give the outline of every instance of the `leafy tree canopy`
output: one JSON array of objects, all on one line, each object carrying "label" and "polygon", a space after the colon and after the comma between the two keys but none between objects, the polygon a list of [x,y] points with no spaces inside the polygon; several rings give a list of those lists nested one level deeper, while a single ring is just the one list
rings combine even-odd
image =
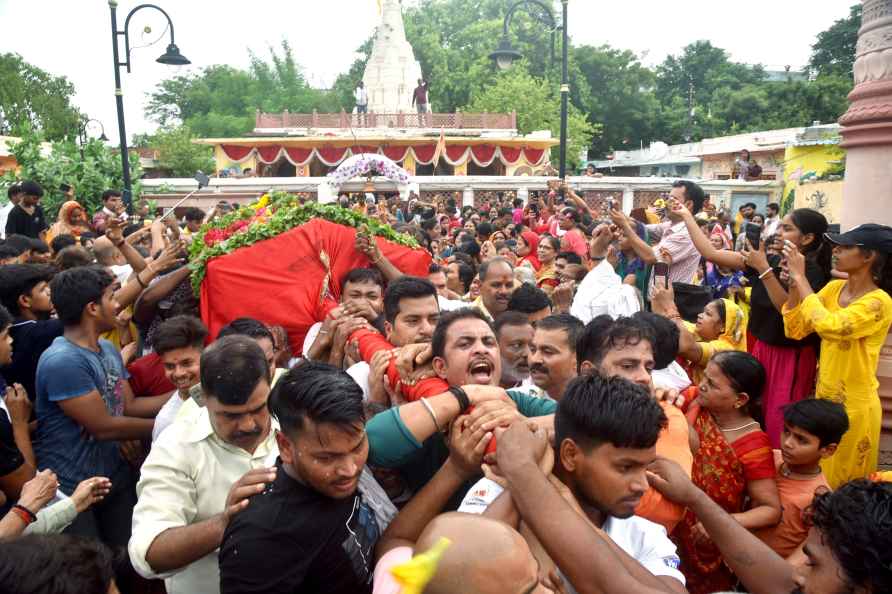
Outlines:
[{"label": "leafy tree canopy", "polygon": [[[101,193],[110,188],[119,189],[123,187],[121,163],[119,155],[97,139],[89,139],[83,147],[68,139],[52,143],[48,152],[43,145],[44,137],[36,132],[26,132],[20,141],[13,145],[11,151],[21,168],[19,172],[7,171],[0,179],[0,187],[5,200],[7,187],[14,181],[28,179],[38,182],[46,192],[41,202],[50,219],[55,218],[59,208],[65,199],[59,188],[64,183],[73,187],[77,201],[91,213],[101,208]],[[141,190],[139,179],[141,175],[138,158],[133,154],[130,159],[133,196],[137,200]]]},{"label": "leafy tree canopy", "polygon": [[818,76],[827,75],[836,75],[851,78],[853,66],[858,32],[861,23],[862,9],[861,2],[851,6],[849,16],[836,22],[829,28],[818,35],[816,43],[812,47],[812,53],[808,67]]},{"label": "leafy tree canopy", "polygon": [[27,62],[17,53],[0,54],[0,135],[20,135],[29,130],[40,130],[47,139],[60,140],[68,136],[73,137],[77,135],[79,121],[82,117],[78,110],[70,103],[75,91],[72,84],[63,76],[55,76]]}]

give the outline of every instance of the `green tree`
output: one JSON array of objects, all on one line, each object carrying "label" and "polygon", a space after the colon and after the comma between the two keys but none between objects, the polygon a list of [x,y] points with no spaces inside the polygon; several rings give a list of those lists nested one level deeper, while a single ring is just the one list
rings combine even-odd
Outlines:
[{"label": "green tree", "polygon": [[603,125],[602,134],[595,136],[591,148],[594,157],[600,158],[614,150],[625,150],[639,146],[639,142],[651,140],[659,109],[659,103],[654,92],[655,76],[653,72],[641,64],[632,51],[615,49],[605,45],[598,47],[584,46],[573,48],[574,60],[583,76],[583,86],[590,90],[588,101],[581,103],[582,110],[588,114],[589,123]]},{"label": "green tree", "polygon": [[191,129],[186,125],[176,127],[164,128],[158,131],[151,140],[149,145],[159,150],[159,166],[163,169],[170,170],[172,177],[192,177],[198,170],[206,172],[214,170],[213,150],[210,146],[194,144]]},{"label": "green tree", "polygon": [[240,136],[253,130],[255,123],[255,111],[280,112],[287,109],[292,112],[329,111],[336,107],[336,103],[327,92],[310,88],[293,56],[293,50],[287,42],[283,41],[279,50],[269,47],[269,61],[265,61],[254,54],[250,54],[251,65],[248,71],[224,65],[209,66],[197,74],[174,77],[161,82],[155,91],[149,94],[145,115],[166,127],[185,123],[197,137],[219,137]]},{"label": "green tree", "polygon": [[[508,113],[516,110],[518,119],[517,124],[519,133],[527,134],[539,130],[550,130],[555,137],[559,137],[560,129],[560,99],[558,90],[541,79],[534,78],[522,68],[499,74],[496,83],[477,92],[465,110],[471,112],[493,112]],[[577,168],[580,163],[579,156],[582,150],[590,146],[593,135],[599,130],[599,126],[591,124],[581,112],[571,104],[568,114],[568,132],[567,161],[571,170]],[[552,163],[557,161],[555,148],[552,155]]]},{"label": "green tree", "polygon": [[[46,190],[42,203],[49,219],[54,219],[65,198],[58,189],[64,182],[74,187],[77,200],[91,213],[101,208],[101,192],[111,188],[119,189],[123,187],[120,156],[96,139],[89,139],[83,147],[68,139],[52,143],[48,151],[44,146],[44,137],[37,132],[27,132],[20,141],[13,144],[11,151],[20,165],[18,174],[8,170],[0,180],[0,188],[5,199],[7,186],[16,180],[29,179],[37,182]],[[141,175],[138,158],[133,154],[130,160],[134,199],[138,199],[141,189],[139,179]]]},{"label": "green tree", "polygon": [[858,31],[861,24],[862,6],[860,2],[850,7],[850,15],[843,19],[838,20],[828,29],[818,34],[817,41],[812,47],[812,52],[809,64],[810,71],[819,76],[830,75],[841,76],[850,78],[852,74]]},{"label": "green tree", "polygon": [[76,136],[81,113],[70,103],[75,91],[73,85],[63,76],[54,76],[26,62],[20,55],[12,53],[0,54],[0,134],[11,135],[19,135],[28,130],[39,130],[47,139],[56,140]]}]

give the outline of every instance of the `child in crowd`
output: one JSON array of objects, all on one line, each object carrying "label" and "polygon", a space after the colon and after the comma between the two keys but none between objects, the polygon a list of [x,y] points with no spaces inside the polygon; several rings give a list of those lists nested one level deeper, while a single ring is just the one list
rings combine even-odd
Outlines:
[{"label": "child in crowd", "polygon": [[803,513],[812,503],[816,490],[830,488],[820,466],[820,461],[833,455],[844,433],[848,430],[849,422],[843,405],[827,400],[809,398],[784,407],[784,425],[781,441],[781,450],[774,450],[775,463],[777,467],[777,484],[782,506],[782,517],[780,523],[775,526],[757,531],[756,535],[784,558],[788,558],[799,550],[807,537],[809,528],[803,517]]}]

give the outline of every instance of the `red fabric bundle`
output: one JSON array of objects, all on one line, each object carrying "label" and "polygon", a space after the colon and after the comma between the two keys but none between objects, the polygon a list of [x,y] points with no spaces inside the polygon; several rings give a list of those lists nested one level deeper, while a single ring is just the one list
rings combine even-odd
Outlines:
[{"label": "red fabric bundle", "polygon": [[[296,356],[301,353],[304,338],[310,326],[323,318],[339,299],[341,281],[351,269],[371,266],[367,257],[354,248],[356,229],[320,219],[316,219],[273,238],[259,242],[208,262],[206,277],[201,286],[201,316],[214,338],[221,328],[238,317],[252,317],[270,325],[282,325],[288,333],[292,349]],[[432,259],[425,250],[405,248],[376,236],[375,241],[383,254],[400,270],[410,275],[425,276]]]}]

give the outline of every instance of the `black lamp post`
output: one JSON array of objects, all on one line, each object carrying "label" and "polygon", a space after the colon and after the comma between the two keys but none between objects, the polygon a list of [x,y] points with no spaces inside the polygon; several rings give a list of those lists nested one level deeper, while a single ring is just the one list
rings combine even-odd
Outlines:
[{"label": "black lamp post", "polygon": [[[130,175],[130,168],[124,117],[123,100],[121,85],[120,68],[125,65],[129,74],[131,68],[129,34],[129,23],[134,14],[142,8],[150,8],[160,11],[167,19],[170,31],[170,41],[164,54],[157,58],[158,63],[169,65],[186,65],[192,63],[183,56],[174,42],[174,26],[168,14],[161,8],[153,4],[141,4],[132,9],[126,17],[123,30],[118,30],[116,12],[118,1],[114,0],[108,0],[111,14],[111,22],[115,79],[115,92],[120,142],[120,149],[122,165],[123,189],[123,196],[128,212],[132,212],[132,185]],[[125,61],[121,62],[119,56],[118,36],[123,36],[125,43]]]},{"label": "black lamp post", "polygon": [[[554,32],[558,27],[551,10],[546,4],[537,0],[520,0],[510,7],[504,19],[503,35],[498,48],[489,55],[500,69],[505,70],[509,69],[515,60],[521,58],[522,54],[513,48],[510,43],[509,32],[511,21],[516,11],[523,7],[534,18]],[[562,180],[566,177],[567,128],[569,95],[570,91],[568,69],[568,30],[567,26],[568,10],[568,0],[560,0],[562,5],[562,20],[560,26],[562,30],[562,61],[561,106],[560,154],[560,165],[559,174]],[[530,10],[534,6],[540,8],[542,12]]]},{"label": "black lamp post", "polygon": [[100,126],[101,134],[97,139],[104,143],[109,140],[105,133],[104,126],[101,121],[94,119],[83,119],[79,128],[78,138],[80,147],[81,158],[83,161],[84,156],[84,152],[83,148],[88,139],[87,128],[89,124],[94,122]]}]

